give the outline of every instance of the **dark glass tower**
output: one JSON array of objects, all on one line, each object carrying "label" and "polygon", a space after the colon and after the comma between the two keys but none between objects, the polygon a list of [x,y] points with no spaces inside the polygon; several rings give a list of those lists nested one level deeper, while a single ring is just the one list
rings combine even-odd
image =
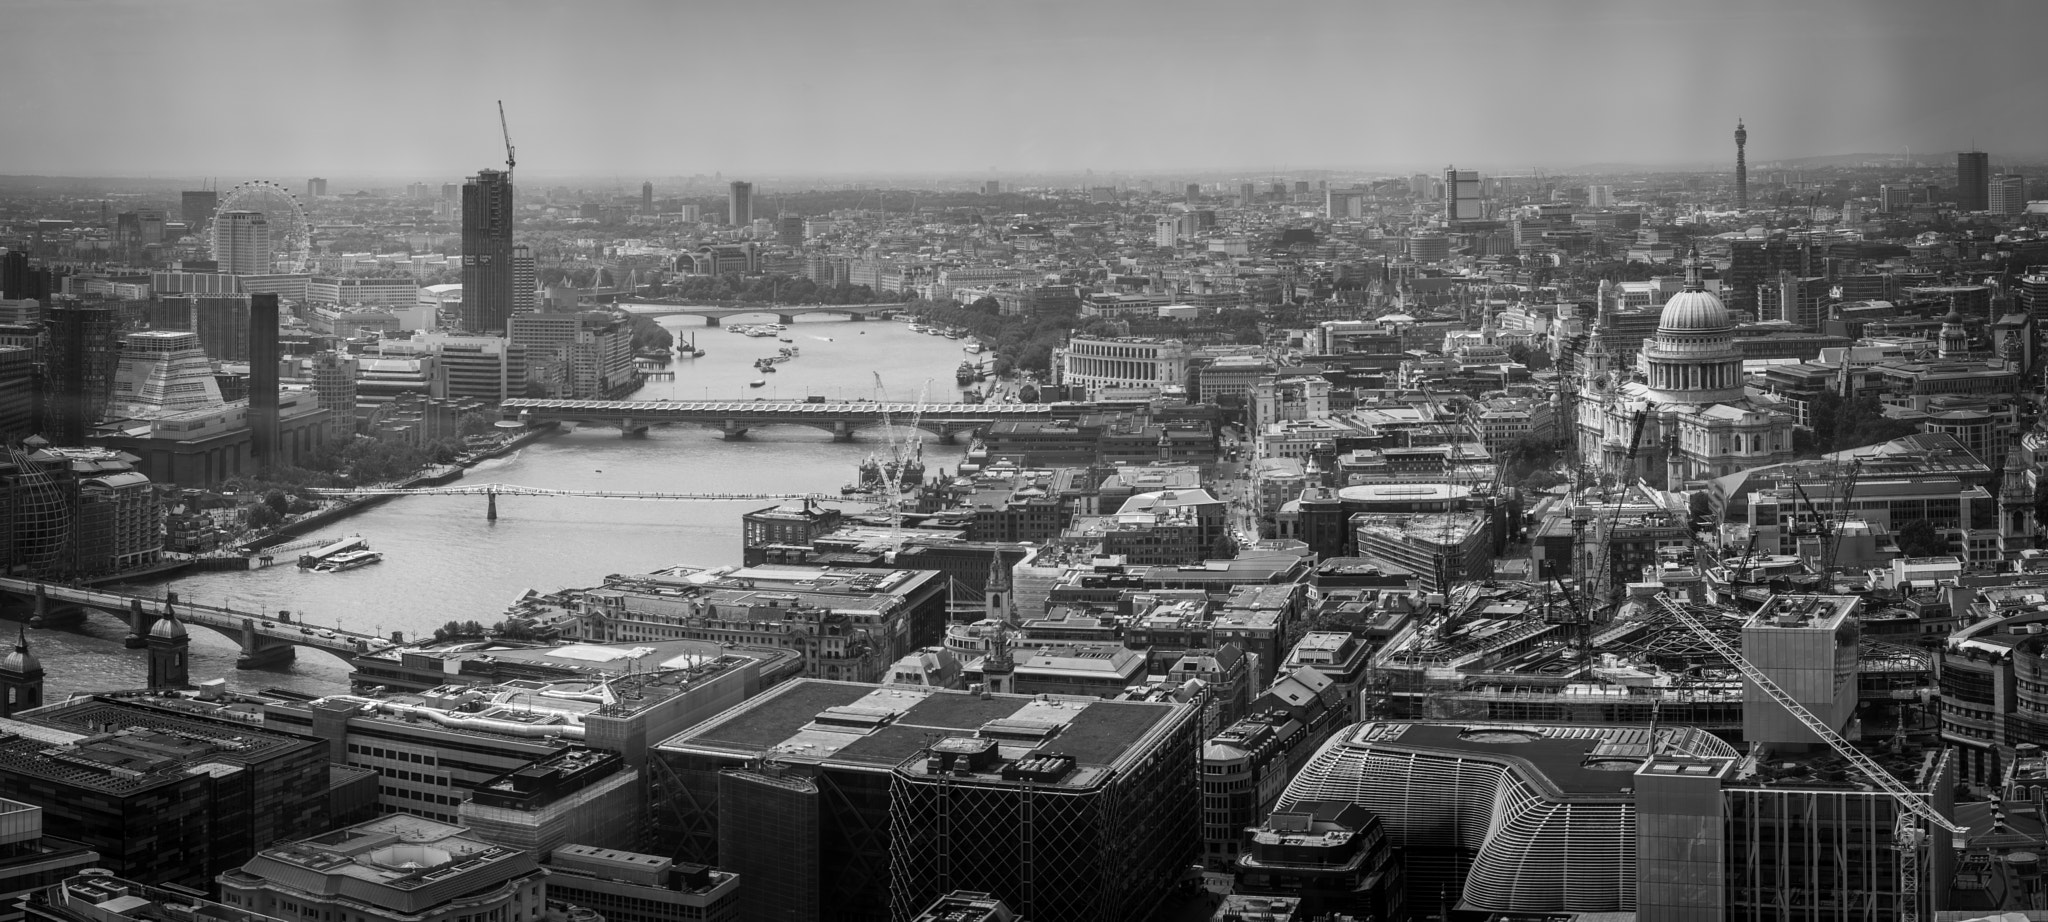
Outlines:
[{"label": "dark glass tower", "polygon": [[119,350],[119,322],[115,308],[73,305],[54,305],[46,308],[45,317],[49,341],[43,435],[55,445],[67,447],[83,446],[86,433],[102,419],[110,399]]},{"label": "dark glass tower", "polygon": [[513,191],[510,172],[485,169],[467,180],[463,188],[462,271],[463,295],[460,321],[463,329],[470,332],[504,334],[513,308]]},{"label": "dark glass tower", "polygon": [[248,406],[251,435],[250,457],[258,471],[273,467],[278,446],[279,348],[279,300],[277,294],[255,294],[250,297],[248,347],[250,362]]},{"label": "dark glass tower", "polygon": [[1956,200],[1958,210],[1966,212],[1985,211],[1989,209],[1989,196],[1990,174],[1988,153],[1979,151],[1966,151],[1957,153],[1958,185]]}]

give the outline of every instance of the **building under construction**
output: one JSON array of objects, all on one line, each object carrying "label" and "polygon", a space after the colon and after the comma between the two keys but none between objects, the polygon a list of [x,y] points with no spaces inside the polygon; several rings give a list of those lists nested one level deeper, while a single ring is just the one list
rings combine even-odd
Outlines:
[{"label": "building under construction", "polygon": [[[1662,583],[1632,583],[1630,596],[1610,614],[1587,620],[1560,584],[1474,583],[1453,592],[1440,611],[1410,621],[1375,653],[1360,706],[1367,717],[1696,726],[1732,740],[1739,737],[1744,721],[1743,681],[1740,673],[1696,633],[1677,623],[1651,597],[1666,590]],[[1934,687],[1932,656],[1923,649],[1863,637],[1858,646],[1858,699],[1886,709],[1888,723],[1919,721],[1919,693]],[[1703,606],[1718,615],[1707,626],[1733,644],[1746,613],[1733,608]]]},{"label": "building under construction", "polygon": [[1442,612],[1415,623],[1382,652],[1385,706],[1440,712],[1377,717],[1339,732],[1287,786],[1277,810],[1312,801],[1360,804],[1375,812],[1404,856],[1411,894],[1436,894],[1444,911],[1525,915],[1624,912],[1644,921],[1923,919],[1948,907],[1957,853],[1988,853],[2001,839],[1972,839],[1956,804],[1955,762],[1933,733],[1873,720],[1865,670],[1887,671],[1892,653],[1870,650],[1859,634],[1857,596],[1776,594],[1751,614],[1686,601],[1647,585],[1586,640],[1579,624],[1546,622],[1544,601],[1528,587],[1473,587],[1456,592]]}]

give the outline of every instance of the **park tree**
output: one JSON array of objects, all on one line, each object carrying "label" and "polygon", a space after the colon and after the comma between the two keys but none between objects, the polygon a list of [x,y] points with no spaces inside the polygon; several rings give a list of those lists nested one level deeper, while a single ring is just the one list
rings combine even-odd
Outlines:
[{"label": "park tree", "polygon": [[1896,531],[1895,540],[1903,556],[1910,557],[1925,557],[1947,555],[1949,551],[1947,540],[1931,521],[1924,518],[1916,518],[1905,523]]}]

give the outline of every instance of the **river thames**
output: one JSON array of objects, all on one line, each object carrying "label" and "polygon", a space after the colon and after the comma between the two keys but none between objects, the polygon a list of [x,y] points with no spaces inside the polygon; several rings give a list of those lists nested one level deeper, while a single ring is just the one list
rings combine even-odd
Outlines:
[{"label": "river thames", "polygon": [[[384,557],[380,564],[343,573],[311,573],[286,565],[256,571],[199,573],[144,587],[140,591],[176,590],[182,598],[252,610],[291,610],[313,625],[415,637],[451,620],[497,621],[508,604],[527,590],[595,586],[608,574],[640,572],[679,564],[710,567],[740,562],[741,514],[769,502],[657,502],[555,497],[499,497],[499,521],[487,523],[483,497],[401,497],[330,526],[320,536],[362,535]],[[757,427],[744,441],[726,442],[709,426],[652,427],[643,438],[622,438],[616,428],[575,428],[469,470],[461,483],[502,483],[545,488],[696,492],[838,492],[882,441],[880,429],[860,431],[854,443],[833,443],[823,430],[797,426]],[[706,356],[673,362],[674,380],[651,380],[631,399],[878,398],[913,400],[922,389],[937,403],[959,399],[953,373],[963,358],[962,341],[912,333],[903,322],[799,321],[782,334],[790,344],[702,327],[696,318],[669,316],[659,320],[686,344],[692,332]],[[74,691],[138,687],[146,681],[142,652],[121,649],[124,626],[110,615],[93,614],[82,625],[28,632],[48,671],[46,695],[55,701]],[[206,628],[192,629],[192,680],[223,678],[235,689],[275,687],[320,693],[346,690],[346,666],[326,653],[302,648],[295,663],[270,669],[236,670],[234,643]],[[921,433],[930,469],[956,465],[965,446],[943,446]],[[755,372],[752,362],[791,345],[802,353],[770,374]],[[726,325],[775,321],[772,315],[732,317]]]}]

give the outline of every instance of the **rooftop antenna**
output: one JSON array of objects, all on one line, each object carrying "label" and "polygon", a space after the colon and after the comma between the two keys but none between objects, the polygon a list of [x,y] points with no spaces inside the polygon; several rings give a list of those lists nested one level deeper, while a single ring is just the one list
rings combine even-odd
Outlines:
[{"label": "rooftop antenna", "polygon": [[514,146],[509,135],[509,128],[502,100],[498,100],[498,105],[501,121],[501,128],[506,149],[506,166],[508,175],[513,172],[516,162]]}]

